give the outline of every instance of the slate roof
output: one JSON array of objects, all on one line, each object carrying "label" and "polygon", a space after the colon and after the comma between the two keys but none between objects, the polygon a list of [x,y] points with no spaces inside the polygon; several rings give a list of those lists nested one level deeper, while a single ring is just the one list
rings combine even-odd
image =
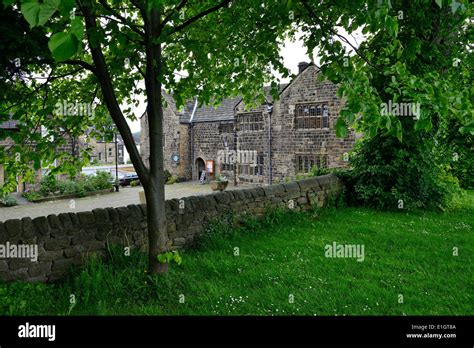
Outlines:
[{"label": "slate roof", "polygon": [[[213,105],[197,107],[196,111],[192,120],[193,123],[216,121],[232,121],[234,118],[234,108],[237,103],[241,100],[241,97],[236,97],[232,98],[227,98],[222,101],[218,107],[211,106]],[[184,115],[180,119],[186,123],[190,122],[192,114],[194,107],[194,102],[186,104]]]},{"label": "slate roof", "polygon": [[[223,121],[234,121],[234,107],[241,102],[242,96],[232,98],[226,98],[221,102],[219,106],[215,107],[211,105],[209,106],[198,106],[192,120],[193,123]],[[190,122],[195,103],[195,99],[187,102],[184,108],[184,112],[180,114],[180,123],[188,123]],[[272,101],[270,94],[269,96],[270,87],[265,87],[264,91],[268,96],[268,100]],[[280,84],[279,89],[280,92],[284,90],[289,84]]]},{"label": "slate roof", "polygon": [[183,112],[179,114],[179,122],[182,123],[188,123],[192,114],[192,112],[194,108],[195,103],[195,99],[187,101],[185,106]]}]

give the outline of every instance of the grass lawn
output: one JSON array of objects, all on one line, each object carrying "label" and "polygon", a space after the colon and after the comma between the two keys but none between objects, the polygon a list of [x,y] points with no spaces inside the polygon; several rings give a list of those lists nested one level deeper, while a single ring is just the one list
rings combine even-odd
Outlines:
[{"label": "grass lawn", "polygon": [[[16,283],[0,286],[0,314],[27,315],[128,315],[409,315],[474,315],[474,192],[470,192],[466,198],[463,207],[449,213],[436,213],[379,212],[362,208],[327,209],[319,213],[274,213],[265,222],[248,221],[243,228],[225,236],[214,236],[198,249],[183,252],[183,265],[172,264],[169,274],[156,278],[145,275],[146,256],[137,252],[128,257],[115,255],[107,264],[97,260],[81,270],[77,270],[64,282],[49,285]],[[365,257],[362,263],[353,258],[325,258],[325,244],[364,244]],[[217,234],[229,228],[224,224],[216,227]],[[72,293],[78,302],[72,307],[69,302]],[[458,248],[458,256],[453,256],[453,248]]]}]

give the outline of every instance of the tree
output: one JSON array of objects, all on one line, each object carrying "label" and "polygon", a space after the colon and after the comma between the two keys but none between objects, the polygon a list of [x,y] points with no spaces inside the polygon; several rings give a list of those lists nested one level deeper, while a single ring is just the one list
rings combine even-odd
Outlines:
[{"label": "tree", "polygon": [[[452,137],[462,142],[468,140],[465,134],[474,134],[472,74],[472,5],[465,1],[367,1],[363,0],[313,3],[306,0],[293,4],[309,52],[316,47],[321,58],[321,68],[324,75],[332,81],[340,84],[339,96],[347,101],[336,124],[337,135],[345,137],[349,126],[364,134],[364,139],[352,163],[357,174],[356,193],[362,202],[380,207],[397,207],[397,201],[401,199],[415,207],[443,206],[457,189],[456,181],[449,176],[450,166],[467,167],[470,161],[466,150],[456,163],[452,161],[453,143],[448,137],[442,137],[440,132],[450,120],[456,120],[457,127],[451,128]],[[396,104],[398,108],[401,103],[415,106],[417,110],[408,115],[392,109],[387,111],[386,105]],[[366,36],[358,46],[347,38],[356,31],[361,31]],[[349,34],[342,35],[330,25],[335,22]]]},{"label": "tree", "polygon": [[[263,99],[263,83],[272,81],[271,71],[273,67],[287,75],[280,61],[278,44],[289,23],[286,6],[280,6],[280,1],[264,1],[258,4],[254,1],[208,0],[195,3],[185,0],[178,1],[150,0],[111,1],[103,0],[96,1],[46,0],[41,3],[37,0],[25,0],[18,6],[31,27],[44,26],[52,33],[48,45],[55,60],[50,70],[61,71],[61,76],[53,79],[58,82],[73,74],[73,78],[67,84],[82,97],[96,83],[100,88],[100,93],[95,91],[89,100],[100,100],[118,128],[145,191],[147,203],[147,216],[149,241],[149,268],[152,273],[165,273],[168,265],[157,262],[157,256],[168,249],[164,198],[163,149],[163,100],[161,92],[164,86],[172,90],[178,106],[183,105],[185,100],[199,94],[201,102],[219,102],[224,96],[242,94],[249,100],[259,95]],[[138,103],[135,96],[143,92],[146,96],[149,125],[150,157],[149,167],[146,167],[139,154],[127,123],[127,118],[134,118],[130,108],[120,107],[124,104]],[[184,70],[188,73],[178,81],[174,72]],[[84,129],[91,121],[86,120],[74,129]],[[88,88],[78,85],[70,86],[77,82],[91,83]],[[64,96],[65,88],[61,87],[57,93]],[[4,5],[11,5],[14,1],[4,0]],[[64,118],[65,125],[73,122]],[[51,108],[44,113],[51,116]],[[144,89],[138,84],[144,80]],[[37,121],[46,117],[34,117]],[[44,141],[38,137],[38,145]],[[274,91],[277,84],[273,81]]]}]

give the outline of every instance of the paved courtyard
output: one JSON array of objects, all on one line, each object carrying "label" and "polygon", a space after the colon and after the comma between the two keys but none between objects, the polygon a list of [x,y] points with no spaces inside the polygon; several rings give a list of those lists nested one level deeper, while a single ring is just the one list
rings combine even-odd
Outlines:
[{"label": "paved courtyard", "polygon": [[[29,217],[33,218],[66,212],[70,212],[89,211],[96,208],[116,207],[125,206],[131,204],[139,204],[139,191],[144,189],[141,186],[137,187],[130,187],[120,188],[120,192],[116,192],[108,194],[74,199],[75,209],[71,208],[69,199],[40,203],[31,203],[23,204],[13,207],[4,207],[0,208],[0,221],[25,217]],[[208,194],[212,192],[208,183],[201,185],[197,182],[184,182],[165,186],[165,193],[166,199],[180,198],[188,196]],[[229,190],[243,188],[242,186],[234,187],[229,184]]]}]

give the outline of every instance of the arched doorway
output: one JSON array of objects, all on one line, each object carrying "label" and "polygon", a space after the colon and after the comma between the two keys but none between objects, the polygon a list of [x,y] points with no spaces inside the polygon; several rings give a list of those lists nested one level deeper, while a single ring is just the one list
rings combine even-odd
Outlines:
[{"label": "arched doorway", "polygon": [[203,171],[205,171],[205,161],[201,158],[200,157],[196,159],[195,164],[195,170],[196,180],[199,180],[201,176]]}]

